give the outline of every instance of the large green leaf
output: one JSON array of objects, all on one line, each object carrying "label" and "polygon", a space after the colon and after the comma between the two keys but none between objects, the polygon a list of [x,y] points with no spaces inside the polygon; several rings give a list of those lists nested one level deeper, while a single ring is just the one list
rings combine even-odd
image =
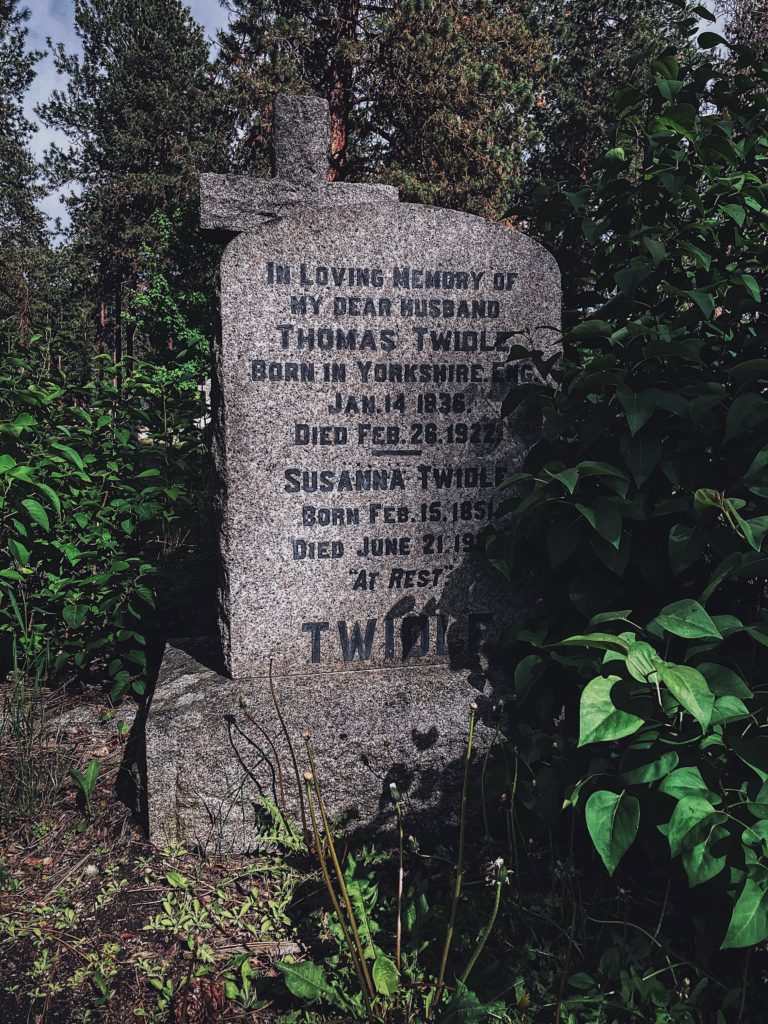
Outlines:
[{"label": "large green leaf", "polygon": [[[712,571],[708,583],[701,595],[702,602],[708,600],[717,589],[728,579],[737,576],[747,564],[753,569],[758,570],[763,567],[751,560],[755,557],[737,552],[731,552],[716,565]],[[760,562],[765,561],[761,558]]]},{"label": "large green leaf", "polygon": [[706,830],[727,821],[727,817],[723,812],[717,811],[710,801],[701,796],[688,796],[678,801],[676,805],[669,823],[668,839],[672,856],[678,856],[684,848],[689,850],[699,843],[706,834]]},{"label": "large green leaf", "polygon": [[678,575],[687,569],[697,561],[702,551],[702,542],[699,533],[692,528],[683,524],[677,524],[670,529],[668,550],[674,576]]},{"label": "large green leaf", "polygon": [[621,539],[622,527],[622,519],[618,504],[615,499],[603,498],[596,498],[591,507],[577,502],[575,506],[598,534],[615,548],[618,548]]},{"label": "large green leaf", "polygon": [[653,265],[638,259],[634,259],[631,264],[614,271],[613,276],[617,286],[620,291],[627,296],[633,296],[642,283],[653,272]]},{"label": "large green leaf", "polygon": [[690,242],[680,241],[680,247],[694,257],[697,263],[707,271],[711,265],[712,256],[697,246]]},{"label": "large green leaf", "polygon": [[727,838],[727,831],[719,824],[713,823],[708,826],[704,836],[693,848],[683,850],[681,860],[689,880],[689,885],[693,887],[705,883],[718,875],[725,867],[727,859],[724,854],[715,855],[712,851],[712,847],[720,841]]},{"label": "large green leaf", "polygon": [[62,611],[62,615],[67,625],[72,629],[78,629],[85,620],[88,614],[88,609],[87,605],[65,605]]},{"label": "large green leaf", "polygon": [[715,698],[715,703],[711,719],[711,724],[714,725],[721,723],[732,722],[746,719],[750,717],[750,713],[743,701],[740,698],[730,695]]},{"label": "large green leaf", "polygon": [[749,846],[757,845],[768,849],[768,821],[766,817],[754,822],[742,831],[742,844]]},{"label": "large green leaf", "polygon": [[615,92],[613,100],[615,113],[621,114],[638,102],[642,97],[640,91],[633,86],[623,86]]},{"label": "large green leaf", "polygon": [[631,545],[625,533],[617,546],[609,543],[596,533],[591,536],[591,547],[597,556],[611,571],[620,577],[624,577],[631,555]]},{"label": "large green leaf", "polygon": [[725,666],[709,662],[705,662],[698,665],[699,670],[705,675],[715,696],[734,696],[744,699],[753,697],[752,692],[743,680],[741,676],[731,669]]},{"label": "large green leaf", "polygon": [[570,467],[566,469],[557,471],[547,468],[544,471],[552,478],[563,484],[570,494],[573,494],[579,478],[579,471],[577,467]]},{"label": "large green leaf", "polygon": [[667,688],[684,708],[697,720],[703,729],[707,728],[710,722],[714,703],[714,695],[710,689],[706,679],[698,670],[690,666],[663,664],[659,670],[660,677]]},{"label": "large green leaf", "polygon": [[748,469],[744,477],[744,483],[755,483],[764,479],[768,473],[768,448],[762,448],[755,456]]},{"label": "large green leaf", "polygon": [[15,560],[19,562],[22,566],[26,566],[29,562],[31,555],[31,551],[21,542],[9,536],[7,543],[10,551]]},{"label": "large green leaf", "polygon": [[[717,33],[709,31],[705,31],[699,35],[697,41],[699,46],[703,49],[713,49],[719,46],[725,46],[730,48],[730,43],[724,37]],[[710,15],[710,20],[712,20]]]},{"label": "large green leaf", "polygon": [[576,635],[566,638],[554,646],[575,646],[617,652],[623,654],[627,653],[630,645],[627,641],[612,634],[595,632],[595,633]]},{"label": "large green leaf", "polygon": [[768,736],[750,735],[744,737],[734,737],[728,744],[735,754],[746,764],[755,770],[763,781],[768,780]]},{"label": "large green leaf", "polygon": [[37,423],[36,419],[28,413],[22,413],[17,416],[13,422],[0,423],[0,433],[8,433],[15,437],[19,437],[26,430],[36,425]]},{"label": "large green leaf", "polygon": [[742,361],[728,368],[727,372],[729,376],[733,377],[740,385],[754,381],[762,381],[768,378],[768,359],[760,358]]},{"label": "large green leaf", "polygon": [[723,440],[727,442],[751,430],[768,418],[768,404],[762,396],[753,393],[749,393],[735,398],[728,411],[726,422],[726,428]]},{"label": "large green leaf", "polygon": [[588,628],[607,622],[621,621],[627,623],[628,617],[631,613],[631,609],[621,609],[623,610],[601,612],[593,616],[588,623]]},{"label": "large green leaf", "polygon": [[739,948],[756,945],[768,938],[768,890],[765,884],[747,876],[744,885],[734,907],[726,936],[720,948]]},{"label": "large green leaf", "polygon": [[657,683],[659,670],[664,663],[650,644],[640,641],[631,644],[625,662],[628,670],[632,677],[641,682]]},{"label": "large green leaf", "polygon": [[617,396],[625,412],[630,431],[633,436],[646,424],[651,417],[656,407],[656,390],[652,389],[636,392],[623,385],[617,388]]},{"label": "large green leaf", "polygon": [[685,766],[672,771],[661,783],[659,787],[660,791],[679,800],[683,800],[688,797],[702,797],[712,802],[720,802],[720,798],[709,790],[697,766]]},{"label": "large green leaf", "polygon": [[577,549],[581,538],[580,521],[560,516],[554,518],[550,524],[547,536],[547,550],[552,567],[556,568],[572,556]]},{"label": "large green leaf", "polygon": [[619,862],[631,845],[638,831],[640,818],[640,805],[636,798],[625,793],[618,794],[608,791],[596,791],[589,797],[585,810],[587,826],[594,845],[610,875],[614,873]]},{"label": "large green leaf", "polygon": [[70,462],[77,468],[82,471],[86,468],[82,458],[79,453],[70,446],[57,442],[53,442],[50,447],[65,454]]},{"label": "large green leaf", "polygon": [[275,967],[282,973],[287,987],[292,994],[300,998],[312,1001],[327,997],[332,994],[324,969],[321,965],[308,961],[297,963],[283,961],[275,963]]},{"label": "large green leaf", "polygon": [[721,204],[720,209],[736,223],[739,227],[743,226],[746,216],[746,212],[744,208],[734,203],[728,204]]},{"label": "large green leaf", "polygon": [[764,515],[751,518],[746,520],[739,516],[738,520],[746,540],[755,551],[760,551],[762,547],[764,537],[768,529],[768,516]]},{"label": "large green leaf", "polygon": [[651,782],[666,778],[675,769],[679,762],[679,755],[674,751],[667,751],[654,757],[655,747],[650,750],[641,752],[631,751],[622,763],[622,776],[625,781],[632,785]]},{"label": "large green leaf", "polygon": [[575,325],[564,337],[570,340],[609,336],[613,329],[612,324],[608,321],[597,319],[587,319]]},{"label": "large green leaf", "polygon": [[59,495],[49,485],[32,479],[30,482],[47,496],[51,502],[57,515],[61,516],[61,501]]},{"label": "large green leaf", "polygon": [[50,522],[45,508],[35,499],[28,498],[23,500],[21,503],[26,510],[30,517],[35,523],[43,528],[46,532],[50,532]]},{"label": "large green leaf", "polygon": [[628,482],[627,476],[611,464],[599,461],[591,460],[586,460],[579,463],[577,467],[581,477],[594,476],[608,478],[612,480]]},{"label": "large green leaf", "polygon": [[702,638],[709,637],[723,639],[721,634],[710,616],[699,602],[691,599],[685,599],[666,606],[654,621],[669,633],[686,638]]},{"label": "large green leaf", "polygon": [[651,432],[647,437],[640,431],[633,437],[622,437],[620,444],[621,455],[630,471],[638,487],[642,486],[650,476],[660,460],[662,455],[662,446],[661,441],[657,435]]},{"label": "large green leaf", "polygon": [[611,699],[611,691],[614,685],[621,680],[619,676],[596,676],[585,688],[582,694],[580,704],[580,733],[578,746],[583,746],[588,743],[610,741],[634,734],[644,723],[643,719],[635,715],[616,708]]},{"label": "large green leaf", "polygon": [[514,675],[515,691],[519,699],[523,699],[528,693],[547,667],[543,659],[538,655],[528,655],[517,664]]},{"label": "large green leaf", "polygon": [[385,996],[391,996],[398,990],[400,983],[399,973],[393,960],[377,949],[372,971],[372,976],[374,984],[378,993]]},{"label": "large green leaf", "polygon": [[461,981],[457,981],[452,1000],[442,1016],[440,1016],[441,1024],[487,1024],[492,1021],[502,1020],[507,1017],[507,1005],[499,1002],[487,1003],[481,1002],[477,995],[466,987]]}]

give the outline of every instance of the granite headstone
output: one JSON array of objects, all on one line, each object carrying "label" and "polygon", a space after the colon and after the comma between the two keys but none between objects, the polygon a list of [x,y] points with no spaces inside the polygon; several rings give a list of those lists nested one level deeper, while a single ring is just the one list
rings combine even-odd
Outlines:
[{"label": "granite headstone", "polygon": [[328,112],[323,100],[278,96],[275,108],[275,177],[270,181],[203,175],[202,225],[232,235],[221,263],[221,337],[215,353],[214,451],[221,552],[220,620],[223,666],[216,664],[204,643],[174,642],[167,649],[146,725],[150,830],[157,843],[173,839],[241,851],[257,845],[260,796],[298,815],[289,752],[272,691],[299,754],[303,729],[311,732],[328,801],[333,811],[373,828],[386,822],[388,782],[396,781],[427,819],[450,805],[464,746],[470,700],[480,704],[480,743],[492,727],[493,705],[506,672],[491,656],[499,626],[512,603],[526,599],[487,564],[479,539],[498,511],[497,486],[516,469],[539,429],[523,408],[502,422],[499,408],[510,388],[534,377],[531,364],[507,358],[515,344],[553,352],[560,318],[559,275],[553,257],[524,233],[456,211],[400,203],[394,188],[327,182]]}]

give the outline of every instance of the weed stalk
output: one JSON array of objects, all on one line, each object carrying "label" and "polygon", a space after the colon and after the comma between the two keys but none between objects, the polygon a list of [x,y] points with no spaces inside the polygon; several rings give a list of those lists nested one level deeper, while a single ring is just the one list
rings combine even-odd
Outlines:
[{"label": "weed stalk", "polygon": [[277,774],[280,798],[280,807],[285,817],[288,817],[283,774],[281,761],[276,747],[271,737],[266,731],[247,710],[245,699],[241,694],[239,701],[240,707],[245,717],[251,724],[264,738],[270,746],[275,761],[275,765]]},{"label": "weed stalk", "polygon": [[508,824],[509,842],[516,887],[519,886],[520,875],[519,870],[518,840],[515,822],[516,808],[516,800],[519,772],[519,755],[518,748],[514,747],[514,768],[513,777],[509,779],[509,764],[507,758],[507,772],[510,783],[510,796],[508,814]]},{"label": "weed stalk", "polygon": [[490,917],[479,938],[465,969],[460,978],[461,982],[465,983],[481,954],[495,925],[499,909],[502,886],[507,877],[507,872],[503,861],[500,857],[493,865],[495,886],[494,903]]},{"label": "weed stalk", "polygon": [[[0,746],[4,754],[0,767],[0,822],[18,818],[31,822],[42,817],[53,802],[65,781],[68,760],[58,742],[58,732],[51,735],[53,751],[46,747],[46,697],[43,685],[50,668],[50,653],[47,647],[30,653],[26,643],[14,638],[12,648],[12,670],[9,690],[0,694]],[[23,624],[20,609],[15,605],[20,628]]]},{"label": "weed stalk", "polygon": [[268,674],[271,698],[284,736],[289,750],[298,792],[303,831],[305,838],[309,835],[303,791],[296,754],[278,701],[273,679],[273,659],[270,658]]},{"label": "weed stalk", "polygon": [[365,956],[354,911],[335,848],[321,789],[319,783],[318,775],[309,733],[305,732],[303,736],[305,743],[311,771],[313,785],[317,796],[317,800],[332,862],[338,883],[347,912],[350,926],[368,991],[369,995],[373,998],[375,990]]},{"label": "weed stalk", "polygon": [[493,748],[497,741],[500,735],[500,725],[497,725],[494,735],[484,756],[481,774],[481,801],[485,839],[487,849],[491,851],[491,840],[486,801],[486,776],[490,758]]},{"label": "weed stalk", "polygon": [[395,957],[396,966],[399,973],[401,969],[402,935],[402,914],[404,879],[404,827],[401,796],[395,784],[390,783],[390,792],[396,811],[398,823],[398,872]]},{"label": "weed stalk", "polygon": [[319,830],[312,793],[313,777],[313,772],[306,772],[304,775],[314,843],[317,850],[324,882],[335,914],[338,920],[358,978],[361,992],[369,1018],[374,1019],[370,995],[358,957],[356,945],[351,936],[332,883],[326,857],[323,851],[323,837]]},{"label": "weed stalk", "polygon": [[476,717],[478,706],[474,701],[470,705],[469,733],[466,751],[461,803],[459,841],[454,889],[449,918],[434,997],[427,1016],[430,1021],[433,1017],[435,1008],[439,1003],[443,990],[446,967],[454,933],[462,885],[468,797],[468,785]]}]

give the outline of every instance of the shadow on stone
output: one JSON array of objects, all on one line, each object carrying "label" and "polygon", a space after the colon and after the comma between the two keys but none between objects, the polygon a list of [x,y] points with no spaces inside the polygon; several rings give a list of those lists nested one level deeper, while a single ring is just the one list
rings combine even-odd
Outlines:
[{"label": "shadow on stone", "polygon": [[[319,778],[330,814],[338,822],[344,822],[351,835],[392,836],[396,818],[389,796],[389,784],[394,781],[405,797],[410,821],[408,828],[424,837],[451,827],[455,821],[465,755],[470,701],[479,703],[476,765],[493,732],[493,692],[479,693],[464,673],[429,666],[375,671],[376,697],[363,684],[360,671],[283,677],[273,680],[302,773],[307,767],[302,735],[306,729],[312,736]],[[233,681],[207,667],[216,659],[201,652],[200,642],[174,641],[168,645],[147,716],[147,806],[150,835],[159,846],[174,841],[220,853],[243,853],[260,847],[256,824],[263,798],[280,807],[280,787],[275,754],[281,763],[287,812],[296,823],[300,822],[299,801],[289,750],[271,697],[267,675]],[[256,730],[245,715],[242,702],[261,728]]]}]

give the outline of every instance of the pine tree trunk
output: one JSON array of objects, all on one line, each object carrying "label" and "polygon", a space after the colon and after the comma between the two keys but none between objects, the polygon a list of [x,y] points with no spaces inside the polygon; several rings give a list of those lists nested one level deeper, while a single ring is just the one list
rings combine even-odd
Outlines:
[{"label": "pine tree trunk", "polygon": [[[101,356],[106,352],[106,314],[105,303],[101,301],[96,322],[97,342],[97,354]],[[100,382],[103,378],[103,361],[98,361],[98,375]]]},{"label": "pine tree trunk", "polygon": [[352,48],[356,37],[359,9],[359,0],[338,0],[338,20],[339,30],[330,73],[329,103],[331,120],[331,135],[330,164],[328,178],[332,181],[343,178],[346,163],[349,121],[351,108],[353,71]]},{"label": "pine tree trunk", "polygon": [[122,387],[123,375],[122,361],[123,357],[122,334],[122,305],[121,286],[117,285],[115,296],[114,319],[113,337],[114,347],[114,361],[116,365],[115,384],[119,391]]},{"label": "pine tree trunk", "polygon": [[122,312],[121,287],[118,285],[115,292],[115,298],[114,315],[115,319],[114,326],[114,355],[115,363],[121,363],[123,357],[122,334]]},{"label": "pine tree trunk", "polygon": [[19,301],[18,324],[18,333],[20,341],[25,342],[29,334],[29,321],[28,316],[29,294],[25,275],[23,265],[19,266]]}]

